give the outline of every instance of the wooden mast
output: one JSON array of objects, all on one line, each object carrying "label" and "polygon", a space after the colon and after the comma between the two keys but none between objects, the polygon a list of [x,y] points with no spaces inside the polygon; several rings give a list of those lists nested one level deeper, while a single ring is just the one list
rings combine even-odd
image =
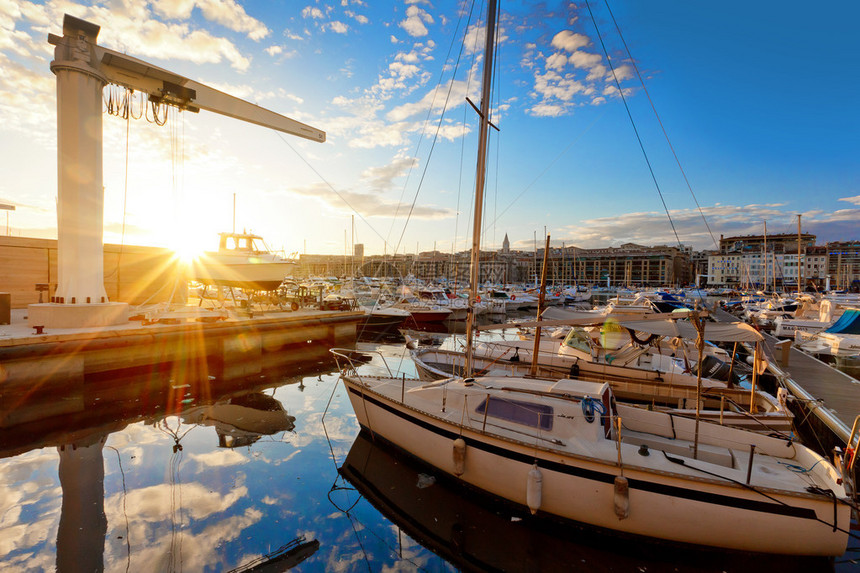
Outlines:
[{"label": "wooden mast", "polygon": [[481,102],[479,123],[480,125],[477,164],[472,248],[471,253],[470,286],[467,317],[466,348],[466,375],[470,376],[472,372],[472,349],[475,324],[475,307],[480,276],[479,268],[483,199],[485,180],[487,145],[490,109],[490,102],[493,66],[494,44],[497,4],[496,0],[491,0],[488,7]]}]

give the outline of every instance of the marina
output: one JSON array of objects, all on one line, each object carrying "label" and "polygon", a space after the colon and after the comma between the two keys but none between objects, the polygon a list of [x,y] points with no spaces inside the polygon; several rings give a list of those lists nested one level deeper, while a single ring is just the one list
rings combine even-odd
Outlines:
[{"label": "marina", "polygon": [[[743,571],[774,567],[787,571],[853,571],[852,543],[844,556],[831,560],[714,552],[644,542],[531,517],[530,513],[472,493],[361,433],[329,353],[315,361],[282,364],[250,376],[227,381],[189,369],[184,363],[163,363],[160,367],[91,378],[80,384],[31,392],[20,406],[36,402],[43,408],[79,399],[85,410],[57,410],[36,422],[0,427],[0,472],[4,479],[6,506],[4,566],[28,570],[72,562],[99,570],[229,570],[250,563],[295,563],[298,570],[375,571],[389,567],[424,570],[567,570],[573,559],[583,568],[604,570],[642,568],[653,571]],[[359,349],[374,358],[361,369],[376,370],[381,366],[378,350],[397,371],[414,372],[401,343],[359,343]],[[80,531],[70,530],[68,523],[84,524]],[[43,533],[35,537],[25,533],[34,528]]]},{"label": "marina", "polygon": [[[533,17],[530,7],[502,13],[494,0],[474,20],[463,4],[443,68],[452,72],[444,105],[428,93],[422,139],[430,132],[430,113],[440,113],[429,154],[456,139],[476,138],[471,231],[459,238],[460,196],[455,208],[438,207],[419,193],[425,181],[450,206],[454,155],[429,171],[430,157],[406,150],[419,125],[406,126],[419,109],[405,102],[432,77],[418,66],[434,60],[434,40],[414,44],[412,53],[399,53],[378,86],[349,93],[318,84],[302,98],[281,90],[266,93],[230,82],[203,84],[190,76],[218,69],[219,58],[166,68],[127,53],[137,51],[157,61],[159,51],[134,42],[116,44],[124,29],[114,15],[71,9],[62,15],[62,34],[48,33],[54,59],[42,67],[56,89],[56,238],[0,236],[0,569],[15,571],[853,571],[860,562],[860,488],[855,467],[860,448],[860,241],[817,241],[816,233],[720,236],[718,244],[648,94],[635,60],[607,3],[605,8],[626,51],[609,54],[590,3],[564,8],[563,30],[534,39],[555,52],[521,67],[544,70],[528,97],[530,120],[572,114],[571,97],[591,97],[588,107],[622,101],[672,230],[653,248],[631,242],[639,231],[617,231],[619,245],[582,250],[544,230],[542,250],[513,250],[507,233],[499,246],[495,241],[499,183],[518,178],[489,167],[501,115],[520,99],[498,99],[499,86],[521,91],[523,80],[494,75],[508,65],[499,48],[508,49],[510,30],[532,33],[518,18]],[[161,127],[169,123],[170,134],[143,147],[171,156],[174,200],[184,185],[185,165],[197,172],[189,186],[207,190],[199,209],[177,209],[172,225],[162,207],[153,218],[162,235],[175,234],[176,248],[137,246],[127,243],[128,181],[139,193],[144,177],[129,174],[131,118]],[[698,251],[682,242],[627,101],[638,94],[637,77],[716,250]],[[191,240],[211,213],[219,211],[230,172],[278,164],[284,173],[256,180],[255,218],[277,222],[264,229],[236,231],[236,192],[233,192],[233,231],[217,233],[218,249],[200,250]],[[343,256],[273,249],[262,239],[285,231],[313,234],[329,253],[338,252],[339,233],[323,204],[337,198],[370,229],[380,256],[356,242],[355,216],[343,233]],[[193,12],[258,42],[271,32],[236,3],[212,9],[143,8],[152,19],[180,20]],[[378,167],[362,161],[349,184],[329,181],[312,163],[323,157],[348,166],[361,148],[395,147],[396,166]],[[103,125],[104,116],[125,120],[125,166],[118,244],[107,242],[119,136]],[[266,136],[229,137],[219,124],[206,136],[195,122],[188,149],[180,114],[210,113],[255,126]],[[361,109],[373,116],[392,100],[387,138],[373,129],[346,143],[353,121],[319,105]],[[218,156],[232,147],[238,156],[274,133],[298,157],[296,164],[267,148],[241,166]],[[415,40],[437,23],[425,8],[407,1],[406,18],[390,28]],[[403,242],[409,224],[429,227],[434,250],[411,254]],[[416,167],[423,169],[413,198],[388,201],[385,192]],[[251,102],[292,101],[292,117],[330,122],[326,131]],[[349,9],[350,24],[327,22],[318,31],[338,36],[371,21]],[[452,92],[467,113],[474,113],[475,127],[445,118]],[[276,44],[264,49],[287,70],[297,52]],[[440,251],[438,221],[454,218],[454,239]],[[223,54],[239,72],[254,68],[224,43]],[[59,22],[59,9],[41,15],[40,33]],[[585,236],[570,221],[552,224],[579,241]],[[587,13],[596,35],[588,37],[577,22]],[[472,64],[449,58],[459,42]],[[301,12],[309,23],[325,13],[309,6]],[[535,218],[531,205],[516,215],[517,224]],[[393,221],[386,237],[374,216]],[[527,140],[555,139],[555,127]],[[318,179],[307,181],[295,166],[309,169]],[[255,70],[248,86],[269,81]],[[338,69],[351,78],[353,61]],[[566,191],[581,183],[565,176]]]}]

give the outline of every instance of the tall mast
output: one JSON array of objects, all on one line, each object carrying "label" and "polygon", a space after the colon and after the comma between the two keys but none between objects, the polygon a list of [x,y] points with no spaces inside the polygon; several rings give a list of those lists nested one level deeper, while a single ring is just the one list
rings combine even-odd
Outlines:
[{"label": "tall mast", "polygon": [[799,296],[801,292],[801,268],[802,270],[801,263],[801,215],[799,214],[797,215],[798,223],[798,241],[797,239],[798,255],[797,261],[798,267],[798,280],[797,284],[798,294]]},{"label": "tall mast", "polygon": [[767,263],[767,231],[766,220],[764,221],[763,254],[763,270],[764,274],[762,284],[762,290],[766,292],[768,280]]},{"label": "tall mast", "polygon": [[495,28],[497,4],[496,0],[491,0],[488,7],[480,115],[480,125],[477,164],[472,250],[471,257],[469,303],[467,318],[466,347],[466,374],[470,377],[472,370],[472,346],[475,322],[475,316],[474,307],[476,302],[478,285],[480,276],[479,265],[483,199],[485,179],[487,144],[489,123]]}]

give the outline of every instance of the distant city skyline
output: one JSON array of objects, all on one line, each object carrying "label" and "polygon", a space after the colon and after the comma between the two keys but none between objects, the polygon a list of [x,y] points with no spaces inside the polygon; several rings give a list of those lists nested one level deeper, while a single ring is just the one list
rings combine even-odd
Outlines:
[{"label": "distant city skyline", "polygon": [[[236,193],[236,225],[262,235],[273,248],[293,252],[344,254],[361,242],[368,254],[463,251],[470,245],[477,121],[466,97],[479,104],[482,36],[479,8],[453,1],[368,3],[362,0],[284,4],[262,1],[213,3],[200,0],[162,0],[150,3],[9,1],[0,10],[3,32],[0,38],[0,203],[16,206],[8,215],[12,235],[56,238],[56,91],[47,33],[61,33],[64,12],[102,26],[98,42],[327,131],[327,143],[318,145],[203,112],[171,114],[165,127],[104,116],[105,242],[203,249],[216,247],[217,232],[231,229]],[[755,2],[738,12],[702,4],[657,0],[649,2],[502,4],[492,120],[501,130],[491,134],[482,245],[496,251],[507,232],[515,250],[540,249],[545,228],[554,246],[689,245],[696,250],[713,249],[720,235],[761,234],[766,220],[769,233],[792,233],[802,213],[803,231],[815,234],[819,243],[860,239],[860,121],[855,96],[860,86],[853,29],[860,7],[852,2],[819,11],[799,2]]]}]

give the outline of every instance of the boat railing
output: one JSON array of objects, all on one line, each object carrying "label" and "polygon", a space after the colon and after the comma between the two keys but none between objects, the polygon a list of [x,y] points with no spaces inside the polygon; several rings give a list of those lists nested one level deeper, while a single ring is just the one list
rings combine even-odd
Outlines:
[{"label": "boat railing", "polygon": [[358,371],[358,367],[371,361],[368,355],[375,354],[379,356],[389,377],[394,376],[382,352],[375,350],[359,351],[355,349],[343,348],[332,348],[328,350],[334,357],[339,371],[343,374],[356,376],[361,380],[361,376]]},{"label": "boat railing", "polygon": [[845,454],[842,460],[842,470],[843,476],[847,477],[852,490],[852,495],[857,496],[856,485],[854,480],[855,472],[855,466],[857,455],[857,449],[860,448],[860,414],[855,419],[846,446]]}]

